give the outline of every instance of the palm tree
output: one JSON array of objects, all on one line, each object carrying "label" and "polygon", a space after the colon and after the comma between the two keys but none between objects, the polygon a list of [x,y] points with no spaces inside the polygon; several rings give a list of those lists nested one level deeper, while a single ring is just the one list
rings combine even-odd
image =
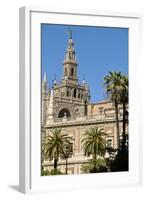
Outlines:
[{"label": "palm tree", "polygon": [[87,130],[83,136],[82,140],[81,140],[83,151],[84,149],[84,154],[85,156],[89,156],[92,155],[93,161],[93,172],[97,172],[96,165],[97,167],[96,163],[97,157],[99,154],[99,156],[103,156],[105,155],[106,141],[104,137],[105,135],[106,137],[106,135],[103,130],[104,129],[100,129],[96,127],[92,127],[91,129]]},{"label": "palm tree", "polygon": [[119,126],[118,109],[118,105],[120,101],[121,97],[122,83],[121,85],[122,76],[121,72],[109,72],[109,74],[104,78],[106,87],[106,91],[109,96],[111,100],[114,104],[115,108],[116,127],[117,137],[117,146],[119,149],[120,143],[120,139]]},{"label": "palm tree", "polygon": [[122,104],[123,110],[123,135],[122,148],[125,148],[126,138],[126,121],[127,121],[126,117],[127,113],[126,108],[126,104],[128,104],[128,77],[123,75],[122,78],[121,83],[122,87],[121,90],[120,94],[121,92],[120,103]]},{"label": "palm tree", "polygon": [[73,139],[66,134],[61,133],[61,129],[56,129],[52,130],[50,134],[47,136],[46,141],[45,147],[46,151],[45,155],[47,156],[45,157],[50,159],[48,160],[54,160],[54,169],[57,170],[57,167],[59,158],[62,158],[65,154],[66,147],[72,145],[72,141]]}]

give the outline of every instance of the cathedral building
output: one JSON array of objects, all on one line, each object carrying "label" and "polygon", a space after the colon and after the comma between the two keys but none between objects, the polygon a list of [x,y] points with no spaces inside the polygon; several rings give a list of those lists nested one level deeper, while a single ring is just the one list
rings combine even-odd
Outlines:
[{"label": "cathedral building", "polygon": [[[44,72],[44,77],[42,81],[42,140],[49,134],[52,129],[57,128],[61,128],[62,132],[67,134],[74,139],[73,144],[73,153],[72,157],[68,159],[68,174],[81,174],[81,165],[86,162],[89,157],[85,157],[83,151],[81,147],[81,142],[82,136],[86,131],[92,127],[96,127],[103,128],[107,135],[106,139],[108,147],[117,148],[116,126],[115,119],[115,112],[114,107],[111,101],[107,100],[95,103],[94,104],[90,102],[90,92],[88,84],[83,80],[81,84],[78,79],[78,65],[75,53],[74,43],[72,37],[72,33],[70,32],[68,41],[68,45],[66,51],[63,63],[63,76],[60,81],[54,80],[53,84],[50,90],[47,85],[47,81],[46,72]],[[53,168],[53,161],[46,160],[42,159],[42,165],[45,170]],[[58,167],[61,171],[65,173],[65,160],[61,159],[58,163]],[[122,128],[122,108],[119,108],[119,124],[121,130]]]}]

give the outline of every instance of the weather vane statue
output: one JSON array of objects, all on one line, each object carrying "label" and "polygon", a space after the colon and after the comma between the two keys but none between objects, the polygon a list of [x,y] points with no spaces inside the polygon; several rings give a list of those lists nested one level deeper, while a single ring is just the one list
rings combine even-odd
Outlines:
[{"label": "weather vane statue", "polygon": [[72,39],[72,30],[69,30],[68,33],[70,39]]}]

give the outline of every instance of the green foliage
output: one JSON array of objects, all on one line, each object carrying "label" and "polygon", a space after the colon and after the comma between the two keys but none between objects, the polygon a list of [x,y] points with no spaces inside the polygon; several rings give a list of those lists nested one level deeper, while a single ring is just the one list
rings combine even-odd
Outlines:
[{"label": "green foliage", "polygon": [[44,146],[45,150],[45,158],[47,158],[51,161],[52,160],[54,160],[54,169],[57,169],[57,166],[59,158],[63,158],[63,156],[65,156],[66,151],[66,147],[68,147],[72,145],[73,138],[69,137],[67,134],[63,134],[61,131],[61,129],[54,129],[54,131],[53,129],[46,138],[45,147]]},{"label": "green foliage", "polygon": [[106,136],[106,135],[103,130],[104,129],[100,129],[97,127],[92,127],[91,129],[86,131],[81,141],[83,150],[84,150],[84,154],[85,156],[89,156],[92,155],[92,161],[90,165],[85,167],[86,168],[88,169],[89,167],[89,172],[96,172],[98,171],[97,164],[97,156],[99,156],[103,157],[105,155],[106,149],[106,141],[104,137]]},{"label": "green foliage", "polygon": [[56,169],[52,169],[50,172],[50,175],[62,175],[63,174],[60,170]]},{"label": "green foliage", "polygon": [[109,72],[109,74],[104,78],[106,87],[106,91],[112,101],[114,102],[117,101],[115,102],[120,102],[121,97],[122,83],[122,76],[121,72]]},{"label": "green foliage", "polygon": [[106,160],[104,159],[99,159],[95,160],[91,159],[92,160],[88,160],[88,162],[82,165],[81,168],[82,173],[92,173],[105,172],[107,171]]},{"label": "green foliage", "polygon": [[119,103],[123,103],[127,104],[128,102],[128,85],[129,85],[128,81],[128,77],[124,75],[122,75],[121,78],[121,82],[120,95],[120,99]]},{"label": "green foliage", "polygon": [[106,141],[104,137],[105,135],[106,137],[106,135],[103,130],[104,129],[100,129],[97,127],[93,127],[89,130],[87,130],[83,136],[83,137],[81,141],[83,150],[84,150],[84,154],[85,156],[89,156],[92,155],[93,159],[97,160],[96,159],[98,155],[100,156],[104,156],[105,154]]},{"label": "green foliage", "polygon": [[42,176],[57,175],[62,175],[63,174],[60,170],[56,169],[51,169],[50,171],[48,170],[44,170],[46,171],[42,170],[41,173]]},{"label": "green foliage", "polygon": [[41,172],[41,176],[45,176],[50,175],[50,174],[49,170],[44,171],[42,168]]},{"label": "green foliage", "polygon": [[122,74],[120,73],[122,72],[117,72],[113,71],[115,72],[109,72],[109,74],[104,77],[104,83],[106,87],[106,91],[108,95],[109,96],[111,101],[114,103],[115,107],[116,124],[117,134],[117,141],[118,149],[120,146],[120,138],[119,127],[118,110],[118,105],[121,104],[123,105],[123,136],[124,140],[123,147],[125,144],[125,112],[126,107],[125,107],[128,102],[128,77]]},{"label": "green foliage", "polygon": [[129,167],[129,161],[128,163],[129,158],[128,160],[129,156],[128,153],[128,149],[124,148],[126,149],[122,149],[118,150],[118,152],[113,160],[112,159],[109,163],[110,170],[114,172],[119,171],[128,171]]}]

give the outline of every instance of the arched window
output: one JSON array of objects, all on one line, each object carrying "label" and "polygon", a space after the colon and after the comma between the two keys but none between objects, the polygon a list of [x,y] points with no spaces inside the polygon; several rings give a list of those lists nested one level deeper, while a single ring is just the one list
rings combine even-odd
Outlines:
[{"label": "arched window", "polygon": [[87,101],[85,101],[85,115],[87,115],[88,107],[87,108],[88,104],[87,106]]},{"label": "arched window", "polygon": [[70,94],[68,90],[66,94],[68,97]]},{"label": "arched window", "polygon": [[76,89],[74,89],[74,97],[76,97]]},{"label": "arched window", "polygon": [[69,117],[71,117],[70,111],[66,108],[64,108],[59,111],[58,118]]},{"label": "arched window", "polygon": [[74,68],[71,68],[71,76],[74,76]]},{"label": "arched window", "polygon": [[69,59],[71,59],[71,53],[69,53]]},{"label": "arched window", "polygon": [[67,76],[67,68],[65,68],[65,76]]}]

